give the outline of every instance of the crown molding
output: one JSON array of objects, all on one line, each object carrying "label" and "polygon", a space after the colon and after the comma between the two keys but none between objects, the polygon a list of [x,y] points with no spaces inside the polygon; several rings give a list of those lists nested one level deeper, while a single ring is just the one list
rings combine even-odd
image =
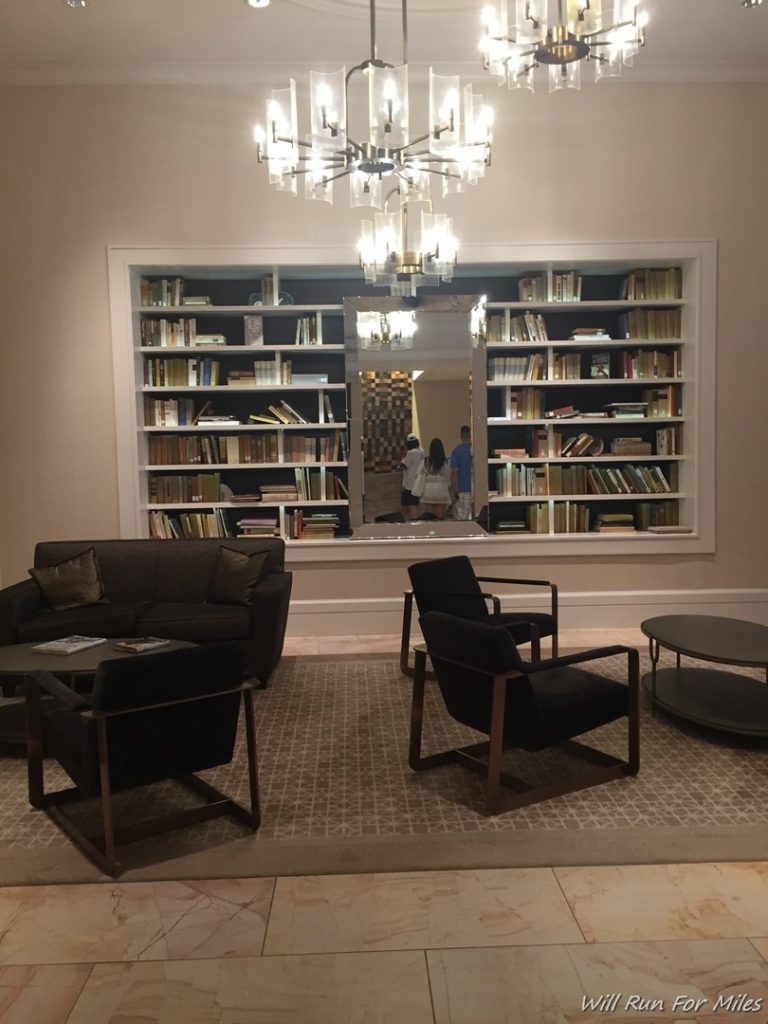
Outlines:
[{"label": "crown molding", "polygon": [[[13,86],[143,85],[213,85],[226,86],[255,85],[271,87],[293,77],[299,83],[308,82],[309,70],[323,70],[323,62],[277,62],[253,64],[223,63],[175,63],[117,65],[34,64],[0,68],[0,85]],[[617,84],[624,85],[663,83],[768,83],[768,64],[746,63],[652,63],[638,60],[635,66],[625,72],[620,79],[601,83],[599,89],[607,91]],[[496,93],[497,85],[483,72],[479,61],[452,63],[452,71],[482,87],[485,83]],[[410,74],[412,82],[428,81],[429,63],[415,63],[410,64]],[[594,84],[588,80],[583,84],[585,89],[592,88]],[[538,92],[545,91],[545,83],[542,79]]]}]

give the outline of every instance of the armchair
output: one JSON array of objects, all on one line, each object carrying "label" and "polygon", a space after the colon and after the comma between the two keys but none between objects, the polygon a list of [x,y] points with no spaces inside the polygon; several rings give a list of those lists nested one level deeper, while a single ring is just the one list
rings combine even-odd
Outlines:
[{"label": "armchair", "polygon": [[[401,643],[400,667],[404,674],[413,675],[408,662],[413,605],[415,599],[420,616],[432,611],[439,611],[466,619],[505,627],[516,644],[531,643],[531,661],[540,661],[540,638],[551,636],[552,656],[558,657],[558,587],[549,581],[512,578],[476,576],[469,558],[465,556],[455,556],[412,564],[408,569],[412,590],[404,592],[404,608]],[[499,596],[482,592],[481,583],[500,583],[549,589],[550,608],[548,612],[502,612]],[[492,603],[493,612],[488,611],[487,601]]]},{"label": "armchair", "polygon": [[[92,696],[78,695],[45,670],[27,675],[28,788],[31,805],[44,811],[105,874],[116,875],[120,869],[115,847],[161,832],[229,814],[255,831],[260,825],[260,815],[251,682],[243,682],[245,654],[237,642],[226,642],[168,652],[132,656],[104,662],[98,667]],[[203,804],[122,828],[115,827],[112,792],[175,778],[205,800]],[[232,761],[241,701],[244,709],[250,797],[250,809],[242,807],[194,774]],[[86,835],[61,806],[98,796],[102,822],[101,835]],[[74,783],[74,787],[46,794],[44,786],[43,745],[47,757],[55,757]],[[40,703],[43,692],[55,700]]]},{"label": "armchair", "polygon": [[[523,662],[507,629],[436,612],[428,612],[419,620],[427,645],[417,647],[410,728],[409,765],[415,772],[457,762],[485,776],[487,813],[495,814],[576,791],[639,771],[639,655],[636,649],[623,646],[601,648],[531,664]],[[445,708],[454,720],[488,736],[487,741],[424,756],[421,751],[427,655],[431,659]],[[564,780],[533,786],[502,771],[502,753],[513,748],[534,752],[556,746],[593,765],[593,769]],[[623,716],[628,718],[628,756],[624,761],[573,739]],[[627,686],[577,666],[618,654],[627,654]]]}]

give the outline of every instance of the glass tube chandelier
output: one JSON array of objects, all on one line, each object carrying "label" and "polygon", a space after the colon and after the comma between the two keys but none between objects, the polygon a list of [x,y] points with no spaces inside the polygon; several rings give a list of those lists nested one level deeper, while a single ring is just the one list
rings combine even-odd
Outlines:
[{"label": "glass tube chandelier", "polygon": [[[271,185],[295,195],[303,178],[305,198],[333,203],[335,181],[348,177],[350,207],[379,208],[385,218],[397,216],[385,213],[386,195],[395,188],[403,204],[432,203],[432,181],[439,181],[442,196],[464,191],[483,177],[491,157],[493,112],[469,83],[462,88],[458,75],[438,75],[430,67],[427,117],[422,131],[412,131],[409,91],[407,24],[407,0],[402,0],[402,63],[397,66],[378,58],[375,0],[370,0],[370,56],[348,70],[344,67],[332,73],[310,71],[309,133],[300,134],[296,85],[292,78],[287,88],[272,90],[266,105],[266,126],[253,129],[259,163],[266,161]],[[348,100],[351,82],[360,74],[368,86],[367,122],[359,128],[350,124]],[[447,239],[444,221],[431,211],[422,231],[429,237],[441,232]],[[438,257],[438,249],[433,249],[432,271],[440,278],[438,267],[455,262],[455,249],[446,261]],[[410,275],[405,246],[398,243],[398,251],[404,258],[397,272],[401,277]],[[364,249],[370,252],[369,236],[364,234]]]},{"label": "glass tube chandelier", "polygon": [[373,221],[363,220],[358,252],[367,283],[388,286],[392,295],[413,296],[419,286],[439,284],[441,280],[451,281],[457,259],[458,242],[453,233],[452,219],[446,215],[432,212],[431,207],[420,211],[420,230],[414,232],[409,213],[409,203],[406,198],[395,212],[389,212],[387,206],[391,198],[401,190],[395,188],[385,197],[385,211],[375,213]]},{"label": "glass tube chandelier", "polygon": [[362,348],[374,351],[388,351],[412,348],[417,326],[415,312],[405,310],[392,310],[388,312],[361,311],[357,315],[357,335]]},{"label": "glass tube chandelier", "polygon": [[508,87],[534,90],[534,72],[541,65],[548,65],[550,92],[564,88],[580,89],[582,61],[593,61],[596,80],[620,75],[622,65],[630,66],[645,41],[646,15],[639,10],[638,0],[498,0],[482,9],[483,34],[480,43],[484,68],[507,83]]}]

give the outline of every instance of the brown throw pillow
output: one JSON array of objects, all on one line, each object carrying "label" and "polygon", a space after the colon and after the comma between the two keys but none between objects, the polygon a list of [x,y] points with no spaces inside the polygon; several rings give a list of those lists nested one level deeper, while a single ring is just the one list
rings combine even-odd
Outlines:
[{"label": "brown throw pillow", "polygon": [[99,567],[94,548],[90,548],[80,554],[51,567],[29,569],[30,574],[40,588],[46,604],[54,610],[64,610],[98,603],[105,597]]},{"label": "brown throw pillow", "polygon": [[225,546],[220,546],[216,565],[209,589],[208,603],[246,605],[250,604],[253,591],[263,575],[269,556],[269,552],[259,552],[247,554]]}]

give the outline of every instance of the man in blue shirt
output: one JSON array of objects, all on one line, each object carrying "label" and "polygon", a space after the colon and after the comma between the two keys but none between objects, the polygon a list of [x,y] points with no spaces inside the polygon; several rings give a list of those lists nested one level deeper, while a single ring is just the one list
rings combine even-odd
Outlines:
[{"label": "man in blue shirt", "polygon": [[458,520],[466,521],[472,519],[472,461],[471,432],[469,426],[465,425],[460,428],[460,442],[452,451],[450,460],[451,470],[451,489],[457,495],[456,516]]}]

